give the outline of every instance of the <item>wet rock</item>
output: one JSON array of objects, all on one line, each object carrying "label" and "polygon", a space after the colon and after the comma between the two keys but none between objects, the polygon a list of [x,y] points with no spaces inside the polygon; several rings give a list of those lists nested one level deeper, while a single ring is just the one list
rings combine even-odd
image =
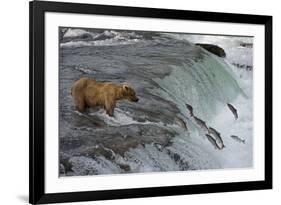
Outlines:
[{"label": "wet rock", "polygon": [[226,53],[225,53],[224,49],[216,45],[210,44],[206,44],[196,43],[198,44],[194,44],[201,47],[214,54],[215,55],[219,56],[220,57],[226,57]]},{"label": "wet rock", "polygon": [[117,127],[110,127],[107,129],[100,129],[92,130],[91,133],[84,131],[77,132],[77,136],[67,137],[61,138],[60,143],[60,147],[71,156],[74,152],[76,156],[85,156],[90,157],[103,156],[108,159],[112,159],[114,154],[124,156],[124,153],[131,149],[136,148],[138,145],[156,143],[162,146],[167,146],[172,138],[176,135],[176,132],[172,130],[167,127],[161,127],[153,125],[147,124],[141,125],[138,124],[134,125],[128,125]]},{"label": "wet rock", "polygon": [[107,149],[102,145],[96,145],[98,146],[89,147],[91,148],[86,148],[86,150],[81,153],[84,157],[85,156],[89,157],[94,158],[98,156],[103,156],[107,159],[112,159],[114,158],[114,154],[113,151]]},{"label": "wet rock", "polygon": [[130,172],[131,170],[130,166],[125,164],[118,164],[120,168],[126,172]]}]

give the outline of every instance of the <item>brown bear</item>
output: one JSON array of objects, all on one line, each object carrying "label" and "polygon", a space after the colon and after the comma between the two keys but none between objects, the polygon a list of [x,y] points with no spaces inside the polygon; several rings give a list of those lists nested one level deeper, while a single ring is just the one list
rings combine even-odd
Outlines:
[{"label": "brown bear", "polygon": [[82,112],[88,107],[102,106],[106,111],[109,116],[113,116],[115,106],[117,101],[120,100],[126,99],[133,102],[137,102],[139,100],[136,95],[135,90],[126,84],[120,84],[122,85],[115,84],[108,82],[100,82],[89,78],[83,77],[74,83],[71,89],[71,94],[73,97],[75,106],[78,111]]}]

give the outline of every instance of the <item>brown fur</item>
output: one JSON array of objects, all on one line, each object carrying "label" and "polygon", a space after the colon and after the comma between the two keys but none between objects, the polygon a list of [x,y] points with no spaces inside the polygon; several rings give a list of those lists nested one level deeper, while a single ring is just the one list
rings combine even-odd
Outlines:
[{"label": "brown fur", "polygon": [[100,82],[93,79],[83,77],[74,83],[71,90],[71,94],[73,97],[75,106],[78,111],[82,112],[88,107],[103,106],[109,116],[113,116],[115,106],[117,101],[120,100],[126,99],[130,101],[137,102],[138,100],[135,93],[134,89],[128,86],[127,84],[119,85],[107,82]]}]

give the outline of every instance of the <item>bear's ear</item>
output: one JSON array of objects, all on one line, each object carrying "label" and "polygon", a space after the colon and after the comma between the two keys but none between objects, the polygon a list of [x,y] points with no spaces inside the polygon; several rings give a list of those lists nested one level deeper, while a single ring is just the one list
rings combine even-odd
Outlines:
[{"label": "bear's ear", "polygon": [[123,87],[123,89],[127,91],[129,88],[128,84],[124,84]]}]

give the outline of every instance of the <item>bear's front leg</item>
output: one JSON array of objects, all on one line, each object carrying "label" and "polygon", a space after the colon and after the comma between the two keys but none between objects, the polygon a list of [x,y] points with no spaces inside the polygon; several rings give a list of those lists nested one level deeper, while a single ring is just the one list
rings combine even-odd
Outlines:
[{"label": "bear's front leg", "polygon": [[114,108],[112,108],[106,111],[106,112],[110,117],[114,117]]},{"label": "bear's front leg", "polygon": [[105,108],[106,110],[106,112],[109,116],[114,117],[114,112],[115,104],[110,102],[106,102]]}]

